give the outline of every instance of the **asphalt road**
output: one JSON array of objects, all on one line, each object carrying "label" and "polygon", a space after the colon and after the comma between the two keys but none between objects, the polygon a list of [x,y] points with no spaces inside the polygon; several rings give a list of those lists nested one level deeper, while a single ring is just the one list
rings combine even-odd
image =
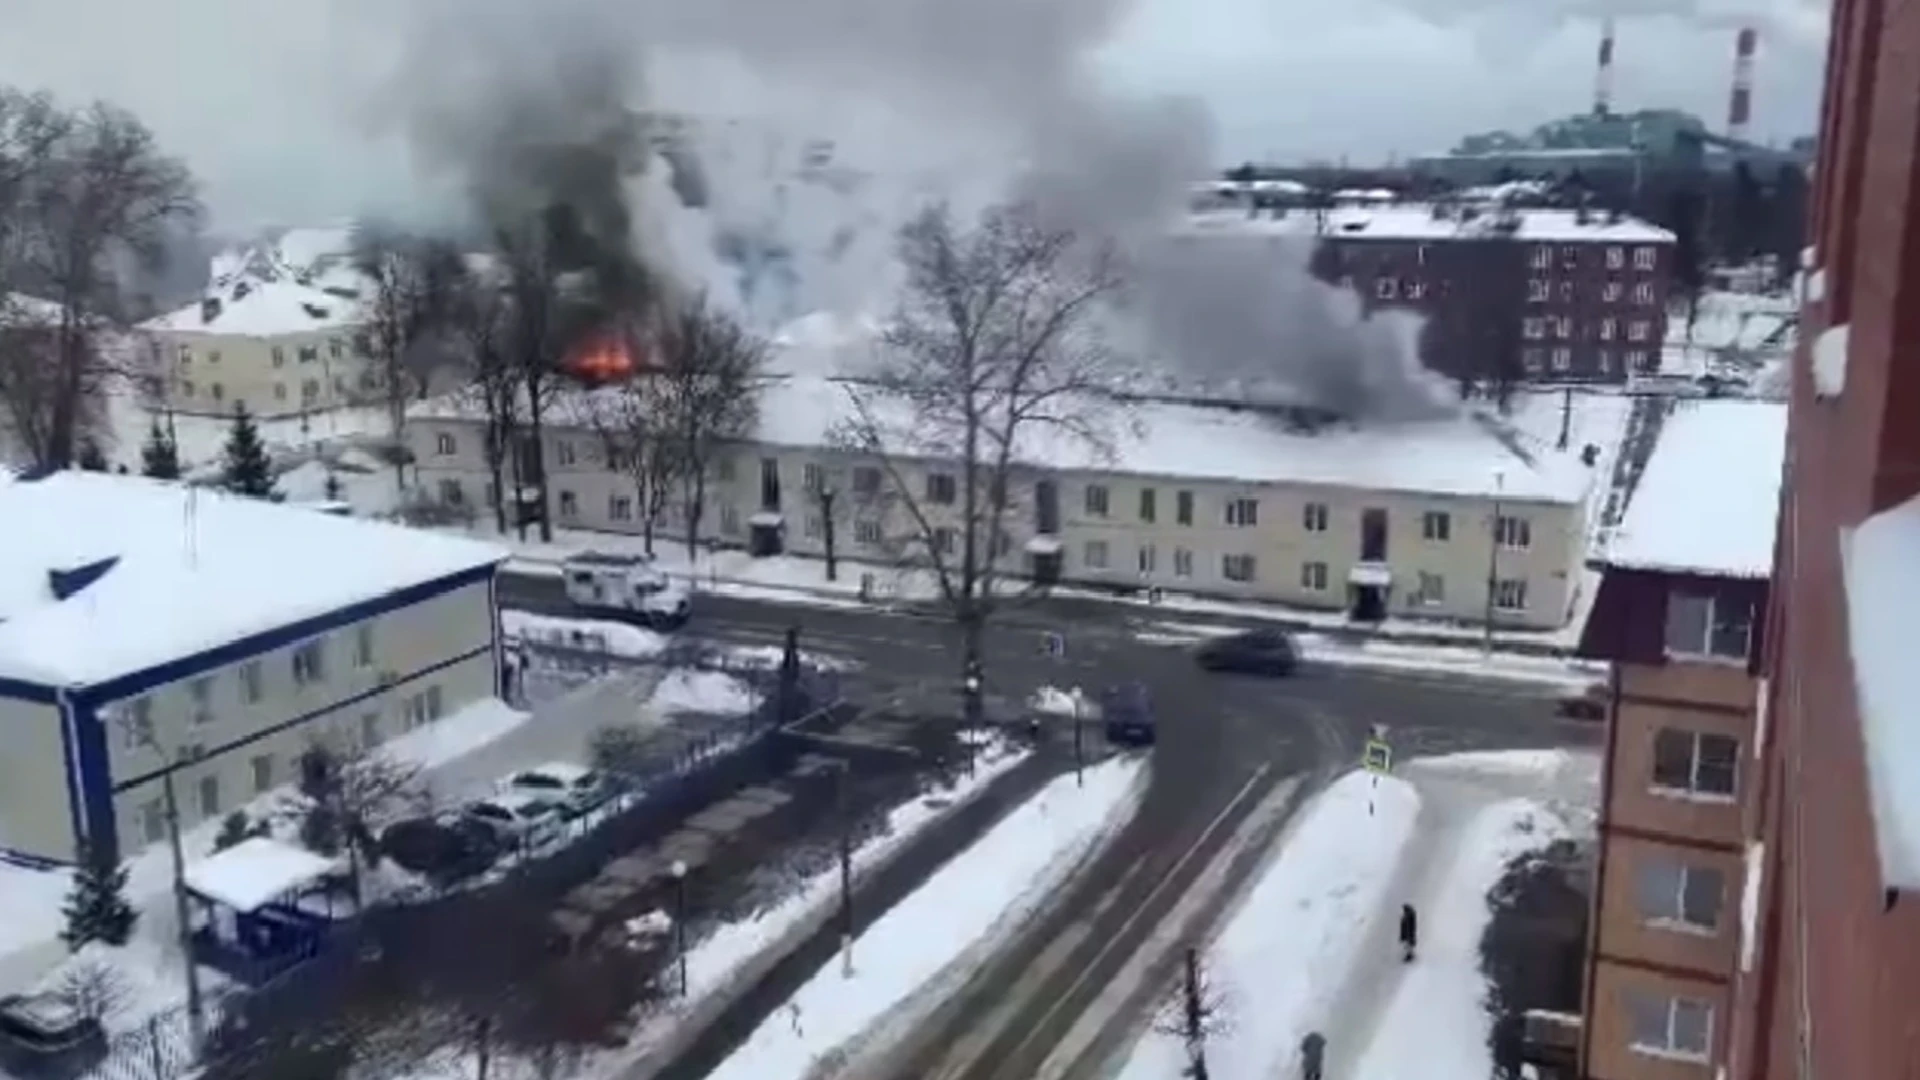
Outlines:
[{"label": "asphalt road", "polygon": [[[939,1009],[889,1063],[869,1070],[874,1080],[1028,1080],[1266,794],[1289,776],[1320,780],[1357,761],[1370,727],[1385,723],[1397,758],[1466,750],[1592,743],[1594,727],[1554,718],[1551,689],[1451,675],[1340,668],[1306,669],[1285,681],[1200,672],[1186,648],[1137,640],[1150,621],[1122,607],[1087,604],[1065,611],[1011,613],[989,629],[984,660],[990,716],[1019,717],[1022,705],[1041,685],[1082,686],[1090,692],[1133,679],[1149,686],[1160,731],[1150,786],[1138,814],[1044,912]],[[707,594],[683,634],[728,643],[778,643],[789,626],[799,626],[803,649],[858,660],[843,687],[849,697],[872,708],[922,715],[958,715],[960,653],[957,629],[930,615],[777,603]],[[551,614],[573,614],[556,579],[508,576],[500,582],[503,605]],[[1066,656],[1048,657],[1042,637],[1050,629],[1066,636]]]}]

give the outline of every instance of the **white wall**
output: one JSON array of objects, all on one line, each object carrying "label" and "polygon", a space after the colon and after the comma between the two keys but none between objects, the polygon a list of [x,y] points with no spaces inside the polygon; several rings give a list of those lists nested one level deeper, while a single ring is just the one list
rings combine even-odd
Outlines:
[{"label": "white wall", "polygon": [[75,841],[70,810],[61,715],[56,705],[0,697],[0,732],[4,732],[4,751],[0,751],[0,847],[30,855],[64,861],[73,859]]},{"label": "white wall", "polygon": [[378,394],[377,368],[354,351],[354,329],[342,327],[330,330],[293,333],[266,338],[188,331],[152,331],[153,356],[158,371],[165,374],[163,404],[180,412],[228,415],[240,401],[257,417],[282,417],[358,404]]}]

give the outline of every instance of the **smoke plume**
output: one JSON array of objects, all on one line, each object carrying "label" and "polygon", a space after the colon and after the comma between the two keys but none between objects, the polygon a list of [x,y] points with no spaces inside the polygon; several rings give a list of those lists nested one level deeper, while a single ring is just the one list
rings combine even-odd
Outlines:
[{"label": "smoke plume", "polygon": [[[1347,412],[1398,418],[1432,413],[1440,396],[1416,359],[1410,320],[1365,320],[1351,295],[1316,282],[1306,272],[1306,244],[1178,235],[1190,183],[1215,171],[1206,113],[1190,102],[1121,100],[1102,90],[1089,70],[1093,56],[1129,15],[1124,0],[492,0],[440,0],[412,23],[386,99],[428,163],[486,205],[578,204],[582,225],[603,243],[634,245],[658,272],[734,305],[765,326],[823,307],[850,313],[890,308],[893,228],[928,198],[943,198],[965,215],[1005,197],[1029,198],[1055,220],[1117,245],[1130,266],[1130,326],[1144,358],[1181,382],[1269,387]],[[628,111],[693,115],[699,122],[679,170],[635,139]],[[823,144],[830,139],[832,161],[801,164]]]}]

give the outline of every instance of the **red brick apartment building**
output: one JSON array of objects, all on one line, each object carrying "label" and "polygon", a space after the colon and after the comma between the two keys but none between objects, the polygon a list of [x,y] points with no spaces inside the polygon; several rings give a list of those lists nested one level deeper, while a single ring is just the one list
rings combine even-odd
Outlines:
[{"label": "red brick apartment building", "polygon": [[1631,372],[1656,369],[1667,330],[1666,316],[1674,237],[1669,231],[1636,219],[1575,210],[1402,204],[1338,207],[1322,212],[1301,209],[1240,212],[1245,228],[1316,236],[1313,271],[1325,281],[1351,286],[1370,308],[1397,307],[1426,315],[1421,346],[1425,366],[1453,377],[1490,378],[1503,372],[1518,381],[1622,383]]},{"label": "red brick apartment building", "polygon": [[1582,641],[1582,654],[1611,661],[1610,699],[1579,1060],[1581,1077],[1596,1080],[1714,1080],[1727,1066],[1737,983],[1757,944],[1758,837],[1765,716],[1759,660],[1763,653],[1788,417],[1784,405],[1744,399],[1676,402],[1602,562],[1602,578]]}]

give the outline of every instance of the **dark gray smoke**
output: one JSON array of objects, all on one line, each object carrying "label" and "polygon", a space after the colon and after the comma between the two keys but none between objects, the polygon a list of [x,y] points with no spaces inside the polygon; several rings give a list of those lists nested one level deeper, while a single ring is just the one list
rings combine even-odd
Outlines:
[{"label": "dark gray smoke", "polygon": [[[1415,357],[1407,324],[1363,320],[1352,297],[1308,277],[1303,246],[1177,237],[1190,184],[1214,171],[1208,117],[1193,103],[1119,100],[1097,88],[1088,64],[1128,14],[1128,0],[443,0],[414,27],[392,98],[429,162],[460,173],[483,201],[574,199],[598,237],[631,236],[633,221],[661,216],[648,199],[674,199],[670,185],[628,183],[641,165],[626,118],[632,109],[665,108],[719,116],[764,108],[801,137],[854,132],[881,111],[898,121],[892,142],[862,145],[863,165],[904,175],[935,174],[931,191],[965,208],[1008,196],[1033,198],[1052,218],[1117,244],[1130,265],[1132,330],[1146,358],[1184,384],[1268,386],[1350,413],[1403,417],[1433,412],[1437,396]],[[852,232],[890,229],[890,221],[865,216],[836,230],[836,248],[860,248]],[[703,171],[718,214],[729,189],[721,162],[705,161]],[[763,184],[769,218],[788,213],[785,185]],[[742,100],[744,82],[763,87],[757,100]]]}]

